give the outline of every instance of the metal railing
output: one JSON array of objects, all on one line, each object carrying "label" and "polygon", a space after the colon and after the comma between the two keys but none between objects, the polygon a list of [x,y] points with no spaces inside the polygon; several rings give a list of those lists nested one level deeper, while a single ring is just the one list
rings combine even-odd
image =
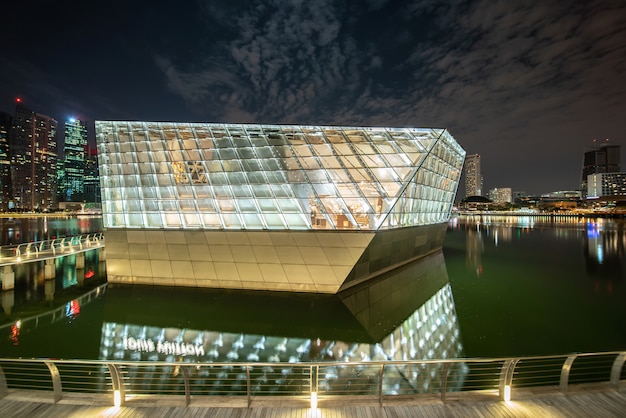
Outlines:
[{"label": "metal railing", "polygon": [[86,251],[104,246],[104,235],[101,233],[84,234],[62,237],[48,240],[0,246],[0,266],[33,261]]},{"label": "metal railing", "polygon": [[198,363],[104,361],[0,358],[0,397],[6,396],[10,389],[43,391],[57,403],[64,395],[81,393],[105,395],[111,404],[119,406],[155,396],[161,399],[168,395],[178,397],[186,406],[207,400],[229,396],[229,406],[235,398],[250,407],[261,398],[264,406],[273,400],[283,402],[287,399],[314,405],[314,401],[335,400],[345,397],[375,400],[381,405],[399,396],[416,396],[416,402],[422,394],[435,394],[445,403],[447,394],[477,391],[502,400],[509,400],[517,389],[553,386],[566,393],[570,384],[589,383],[607,383],[617,388],[625,378],[623,365],[626,358],[626,352],[603,352],[548,356],[506,358],[337,363]]}]

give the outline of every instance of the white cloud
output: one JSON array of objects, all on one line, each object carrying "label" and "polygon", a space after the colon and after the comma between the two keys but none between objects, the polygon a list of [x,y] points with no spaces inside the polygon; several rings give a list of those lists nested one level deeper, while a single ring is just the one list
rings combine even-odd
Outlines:
[{"label": "white cloud", "polygon": [[[626,43],[626,5],[619,1],[592,2],[494,1],[416,1],[400,7],[389,2],[373,0],[362,9],[342,9],[337,1],[284,1],[246,3],[246,8],[222,12],[213,6],[211,24],[223,24],[229,35],[226,41],[207,46],[204,58],[192,66],[175,65],[174,60],[162,56],[157,62],[168,79],[170,88],[195,106],[200,103],[223,120],[238,121],[234,118],[270,123],[323,123],[408,126],[427,125],[448,127],[469,152],[480,152],[486,165],[490,158],[517,155],[516,161],[527,161],[537,149],[570,140],[567,158],[574,161],[567,169],[578,170],[579,154],[599,125],[612,133],[617,132],[619,115],[626,109]],[[381,14],[395,6],[396,15]]]}]

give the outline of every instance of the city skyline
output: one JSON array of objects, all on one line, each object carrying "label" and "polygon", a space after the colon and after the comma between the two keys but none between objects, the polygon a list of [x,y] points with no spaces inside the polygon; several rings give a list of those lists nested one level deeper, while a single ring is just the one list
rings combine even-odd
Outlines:
[{"label": "city skyline", "polygon": [[447,128],[469,154],[481,154],[485,190],[503,186],[533,194],[579,188],[583,152],[597,140],[624,144],[623,115],[626,109],[626,46],[621,41],[626,33],[626,6],[617,0],[595,4],[531,2],[512,6],[509,2],[391,2],[372,0],[364,3],[319,1],[283,3],[195,2],[176,8],[159,1],[144,5],[114,2],[102,7],[70,2],[65,9],[43,2],[6,4],[8,27],[2,54],[5,64],[0,70],[0,109],[11,113],[15,97],[22,97],[27,105],[62,122],[72,116],[87,121],[93,138],[93,120],[149,120],[154,121],[410,127],[426,126]]}]

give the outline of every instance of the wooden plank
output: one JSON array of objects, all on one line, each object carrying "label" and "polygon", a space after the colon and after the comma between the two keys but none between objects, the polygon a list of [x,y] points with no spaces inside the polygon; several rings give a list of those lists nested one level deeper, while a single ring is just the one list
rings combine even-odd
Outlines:
[{"label": "wooden plank", "polygon": [[539,395],[509,402],[479,400],[438,403],[431,402],[423,403],[379,406],[365,405],[344,405],[312,411],[307,408],[283,406],[276,407],[266,406],[255,408],[236,407],[130,406],[115,408],[108,406],[76,403],[76,398],[70,403],[63,401],[56,404],[31,397],[10,394],[0,400],[0,417],[63,417],[72,416],[91,417],[106,416],[112,418],[171,417],[259,418],[411,418],[418,416],[431,418],[480,417],[488,418],[542,416],[566,416],[576,418],[595,416],[622,418],[626,409],[626,394],[615,390],[603,391],[581,391],[565,394],[557,392]]}]

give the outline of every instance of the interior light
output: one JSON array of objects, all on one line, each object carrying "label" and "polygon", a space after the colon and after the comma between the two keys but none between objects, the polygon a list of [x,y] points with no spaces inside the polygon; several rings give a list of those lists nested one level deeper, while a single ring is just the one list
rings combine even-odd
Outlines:
[{"label": "interior light", "polygon": [[507,402],[511,400],[511,389],[510,385],[505,385],[504,388],[504,401],[506,401]]},{"label": "interior light", "polygon": [[114,406],[116,407],[120,407],[121,405],[121,395],[119,390],[114,390]]},{"label": "interior light", "polygon": [[315,392],[311,392],[310,403],[310,408],[313,409],[317,409],[317,393]]}]

